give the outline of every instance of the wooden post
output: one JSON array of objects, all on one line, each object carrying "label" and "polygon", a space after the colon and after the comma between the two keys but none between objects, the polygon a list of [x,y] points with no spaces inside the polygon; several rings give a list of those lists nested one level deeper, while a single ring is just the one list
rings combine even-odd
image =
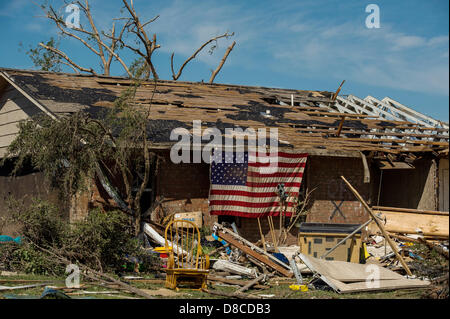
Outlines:
[{"label": "wooden post", "polygon": [[264,251],[267,252],[266,246],[265,243],[265,239],[263,234],[261,224],[259,216],[257,219],[259,228],[260,236],[261,236],[261,240],[263,247]]},{"label": "wooden post", "polygon": [[336,137],[339,137],[343,126],[345,120],[345,116],[342,116],[341,121],[340,121],[336,135]]},{"label": "wooden post", "polygon": [[362,204],[367,211],[375,222],[382,233],[384,237],[391,247],[396,256],[399,260],[403,267],[406,271],[409,276],[413,276],[409,268],[401,255],[398,253],[397,248],[382,224],[375,215],[372,211],[371,209],[361,196],[345,178],[346,177],[342,176],[341,177],[353,193]]},{"label": "wooden post", "polygon": [[276,237],[274,231],[274,226],[272,216],[269,215],[268,217],[268,221],[270,229],[272,239],[273,243],[274,246],[276,250],[278,250],[277,246]]}]

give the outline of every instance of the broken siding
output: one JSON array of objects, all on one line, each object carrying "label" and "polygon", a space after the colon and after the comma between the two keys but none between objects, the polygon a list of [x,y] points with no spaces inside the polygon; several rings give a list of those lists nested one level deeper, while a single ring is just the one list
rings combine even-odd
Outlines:
[{"label": "broken siding", "polygon": [[3,91],[0,97],[0,159],[6,152],[6,150],[9,145],[16,137],[19,130],[18,125],[20,121],[28,119],[40,112],[35,105],[34,105],[25,97],[10,85],[8,85]]}]

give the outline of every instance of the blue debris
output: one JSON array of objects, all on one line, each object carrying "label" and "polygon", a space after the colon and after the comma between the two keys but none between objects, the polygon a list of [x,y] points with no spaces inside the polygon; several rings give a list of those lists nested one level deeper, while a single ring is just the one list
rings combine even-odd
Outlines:
[{"label": "blue debris", "polygon": [[291,263],[289,261],[284,254],[278,253],[272,253],[274,257],[275,257],[281,261],[287,264]]},{"label": "blue debris", "polygon": [[[227,242],[219,237],[214,233],[213,232],[212,236],[215,240],[219,241],[221,244],[225,246],[227,243]],[[229,246],[225,248],[227,255],[230,255],[231,254],[231,250]]]},{"label": "blue debris", "polygon": [[14,238],[10,236],[4,235],[0,235],[0,243],[9,243],[14,242],[18,244],[21,244],[22,242],[21,237],[19,236],[15,238]]}]

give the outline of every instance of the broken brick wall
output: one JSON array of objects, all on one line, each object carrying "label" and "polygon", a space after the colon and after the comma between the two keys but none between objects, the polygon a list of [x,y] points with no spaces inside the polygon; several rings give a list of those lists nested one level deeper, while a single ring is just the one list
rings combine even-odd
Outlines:
[{"label": "broken brick wall", "polygon": [[345,177],[360,194],[369,205],[372,204],[374,174],[375,170],[371,169],[371,183],[364,183],[364,170],[361,158],[341,157],[309,156],[306,170],[306,185],[309,190],[316,189],[311,193],[310,212],[307,218],[307,222],[330,223],[353,223],[358,224],[363,223],[369,219],[369,215],[341,178],[341,175]]}]

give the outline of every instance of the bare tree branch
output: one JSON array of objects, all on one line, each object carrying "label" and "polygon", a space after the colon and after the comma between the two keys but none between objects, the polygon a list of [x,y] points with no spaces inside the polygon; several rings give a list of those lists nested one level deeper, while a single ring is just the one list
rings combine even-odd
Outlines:
[{"label": "bare tree branch", "polygon": [[61,51],[57,49],[46,45],[42,43],[39,43],[39,45],[47,50],[52,52],[60,56],[64,59],[70,64],[77,69],[83,72],[92,73],[90,74],[97,75],[95,71],[92,68],[88,69],[80,66],[70,59],[66,54]]},{"label": "bare tree branch", "polygon": [[[133,5],[133,1],[131,0],[129,5],[128,0],[123,0],[124,5],[127,10],[131,16],[131,23],[133,26],[133,28],[128,28],[129,32],[135,33],[144,46],[146,50],[146,55],[139,54],[145,58],[146,62],[150,69],[154,79],[158,79],[159,78],[155,68],[151,60],[153,52],[161,46],[156,44],[156,34],[153,35],[153,40],[150,40],[147,33],[144,29],[144,25],[142,25]],[[153,18],[152,20],[151,20],[144,24],[146,25],[158,18]],[[133,49],[134,52],[140,51],[134,48]],[[131,48],[128,45],[127,48]]]},{"label": "bare tree branch", "polygon": [[[53,21],[60,31],[63,34],[78,40],[101,59],[103,67],[104,75],[110,75],[110,68],[113,57],[120,63],[127,73],[130,78],[132,75],[124,61],[119,56],[116,52],[118,41],[122,38],[127,26],[124,25],[117,39],[115,36],[115,26],[113,22],[112,33],[111,45],[106,44],[102,39],[93,19],[90,9],[88,0],[85,0],[84,6],[79,0],[77,2],[84,14],[88,19],[92,31],[88,31],[82,27],[71,27],[72,30],[86,35],[94,40],[96,45],[98,46],[98,50],[94,48],[94,46],[80,36],[68,30],[67,26],[61,17],[56,13],[53,7],[49,6],[46,13],[48,18]],[[109,53],[107,57],[104,48]],[[43,8],[44,12],[47,9]]]},{"label": "bare tree branch", "polygon": [[99,50],[99,54],[98,54],[101,59],[104,66],[104,69],[105,75],[109,75],[110,71],[109,69],[106,69],[106,65],[107,65],[104,52],[102,46],[101,42],[102,42],[97,28],[94,22],[91,14],[88,0],[85,0],[85,7],[82,5],[80,1],[76,1],[81,6],[85,13],[87,17],[93,31],[94,36],[97,42]]},{"label": "bare tree branch", "polygon": [[173,60],[174,54],[173,52],[171,58],[171,62],[172,76],[173,80],[178,80],[178,79],[181,75],[184,68],[188,63],[196,57],[198,53],[202,51],[208,44],[221,38],[228,38],[234,35],[234,32],[230,34],[227,31],[225,34],[212,38],[203,44],[183,63],[178,72],[175,76],[175,74],[173,66]]},{"label": "bare tree branch", "polygon": [[220,71],[224,64],[228,56],[234,47],[236,43],[235,40],[228,48],[223,57],[220,64],[219,65],[213,72],[209,81],[210,84],[213,83],[214,80],[217,75]]}]

